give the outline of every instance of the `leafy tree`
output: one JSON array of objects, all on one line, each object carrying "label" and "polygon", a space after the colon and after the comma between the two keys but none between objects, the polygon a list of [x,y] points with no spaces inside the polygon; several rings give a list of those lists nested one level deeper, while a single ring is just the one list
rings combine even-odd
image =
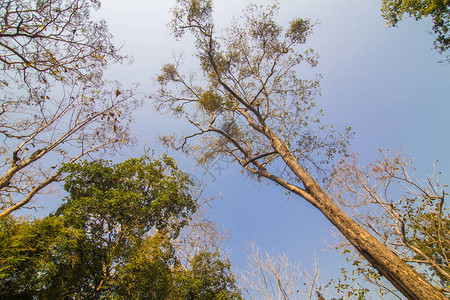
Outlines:
[{"label": "leafy tree", "polygon": [[190,264],[190,269],[186,272],[177,273],[175,277],[175,284],[170,299],[199,299],[203,300],[214,299],[242,299],[241,294],[236,284],[236,280],[231,270],[231,265],[228,259],[222,260],[218,252],[210,252],[202,251],[194,256]]},{"label": "leafy tree", "polygon": [[[383,0],[382,12],[383,16],[390,26],[396,26],[402,19],[405,14],[413,17],[417,20],[424,18],[431,17],[433,21],[433,31],[436,36],[435,47],[439,53],[444,53],[450,49],[450,1],[446,0]],[[450,63],[450,56],[446,58]]]},{"label": "leafy tree", "polygon": [[178,264],[174,248],[169,238],[163,234],[157,234],[150,238],[146,239],[141,247],[134,248],[129,260],[118,269],[114,284],[114,293],[117,298],[146,299],[170,299],[170,294],[174,287],[174,272],[176,272]]},{"label": "leafy tree", "polygon": [[[42,289],[52,283],[52,277],[64,280],[80,275],[85,270],[68,267],[73,264],[81,265],[79,257],[72,255],[81,233],[80,231],[65,226],[60,218],[47,218],[40,221],[30,222],[23,220],[17,220],[10,216],[0,219],[0,298],[31,299],[33,295],[39,295]],[[55,268],[56,263],[59,267]]]},{"label": "leafy tree", "polygon": [[303,62],[315,66],[317,62],[314,51],[303,46],[313,27],[309,20],[294,19],[285,30],[273,20],[277,10],[276,2],[265,10],[257,5],[249,5],[242,18],[224,32],[224,36],[216,37],[212,15],[212,2],[208,0],[177,0],[172,25],[175,36],[180,37],[187,31],[192,33],[195,37],[201,71],[187,76],[182,74],[180,60],[165,65],[157,79],[160,84],[160,91],[154,96],[158,109],[171,111],[177,117],[183,117],[191,124],[194,131],[180,137],[174,136],[162,138],[167,144],[187,152],[192,151],[197,154],[200,162],[206,163],[218,155],[227,155],[242,166],[243,170],[251,176],[268,179],[304,199],[318,209],[370,263],[407,297],[411,299],[444,299],[443,295],[381,242],[342,211],[324,191],[314,177],[319,178],[325,174],[327,163],[333,160],[336,154],[344,153],[352,130],[348,129],[341,133],[331,125],[320,124],[321,111],[317,112],[315,98],[318,93],[318,80],[299,79],[297,73]]},{"label": "leafy tree", "polygon": [[[127,263],[127,258],[141,248],[142,238],[149,230],[166,231],[168,236],[175,236],[196,207],[194,199],[190,195],[189,190],[191,183],[187,175],[177,169],[174,161],[168,157],[153,161],[146,157],[138,159],[130,159],[120,164],[112,165],[104,161],[87,162],[69,165],[62,171],[68,173],[64,187],[69,193],[67,200],[56,212],[55,216],[62,216],[69,226],[82,229],[85,235],[80,254],[88,272],[79,281],[88,284],[77,293],[104,295],[115,286],[111,279],[115,274],[115,269],[120,269],[122,264]],[[163,239],[153,238],[146,244],[149,249],[142,252],[152,251],[168,243]],[[172,252],[159,251],[160,256],[150,264],[162,265],[159,261],[174,260]]]},{"label": "leafy tree", "polygon": [[0,218],[28,204],[36,194],[41,192],[53,182],[60,179],[60,175],[57,171],[60,165],[74,162],[81,157],[99,150],[117,150],[122,145],[131,141],[128,125],[131,120],[130,112],[138,103],[131,100],[135,93],[133,88],[127,90],[121,87],[119,83],[105,81],[102,77],[103,71],[109,63],[128,61],[111,43],[111,36],[104,21],[94,21],[90,16],[91,12],[99,8],[99,2],[95,0],[44,0],[40,1],[26,0],[9,0],[0,2],[0,66],[3,71],[0,75],[0,133],[3,143],[0,147]]},{"label": "leafy tree", "polygon": [[188,176],[179,170],[171,158],[165,156],[158,160],[153,160],[148,157],[128,160],[115,165],[103,160],[66,165],[60,172],[67,173],[64,186],[69,195],[55,213],[41,220],[28,221],[14,219],[11,215],[1,219],[0,236],[0,297],[17,297],[45,299],[75,298],[80,299],[231,299],[241,299],[228,261],[221,258],[218,253],[203,252],[195,256],[184,267],[180,264],[174,241],[197,208],[197,203],[191,192],[192,184]]},{"label": "leafy tree", "polygon": [[81,227],[94,239],[98,239],[98,244],[107,231],[111,240],[127,243],[127,236],[140,236],[147,232],[154,227],[158,230],[169,230],[175,236],[191,214],[195,211],[196,203],[189,193],[189,189],[192,183],[186,174],[178,170],[175,161],[166,155],[159,160],[152,160],[145,156],[140,158],[132,158],[115,165],[103,160],[67,165],[61,170],[68,173],[65,180],[64,189],[71,194],[56,212],[56,216],[63,215],[66,221],[77,228]]},{"label": "leafy tree", "polygon": [[[450,251],[450,233],[449,210],[445,203],[446,194],[439,184],[437,172],[426,180],[415,179],[411,173],[411,160],[407,159],[402,152],[392,153],[384,151],[381,158],[363,167],[359,166],[357,155],[353,155],[343,160],[336,165],[330,178],[329,187],[334,199],[355,218],[357,222],[377,237],[392,251],[412,266],[444,293],[450,293],[450,263],[449,259]],[[351,256],[351,250],[346,247],[346,242],[338,246],[350,256],[360,275],[379,286],[381,292],[392,292],[389,288],[385,286],[377,273],[362,262],[360,257]]]}]

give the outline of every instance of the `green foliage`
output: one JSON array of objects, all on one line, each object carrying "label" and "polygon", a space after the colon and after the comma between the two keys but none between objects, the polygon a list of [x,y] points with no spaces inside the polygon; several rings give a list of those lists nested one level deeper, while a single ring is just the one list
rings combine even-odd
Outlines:
[{"label": "green foliage", "polygon": [[159,161],[144,157],[138,159],[132,158],[116,165],[104,160],[67,165],[61,171],[67,175],[64,187],[69,194],[55,213],[41,220],[29,221],[7,217],[0,219],[0,298],[12,298],[61,299],[65,298],[88,299],[181,299],[179,295],[190,295],[188,299],[239,299],[239,292],[231,275],[228,261],[221,261],[219,257],[206,253],[194,258],[189,269],[182,268],[172,243],[198,206],[191,194],[192,183],[187,175],[178,170],[174,160],[164,155]]},{"label": "green foliage", "polygon": [[[172,9],[172,12],[174,16],[174,19],[180,20],[184,18],[191,20],[197,20],[210,23],[211,19],[211,14],[213,6],[211,0],[176,0],[178,6]],[[180,26],[182,23],[173,23],[172,28],[176,37],[181,37],[184,33],[186,29],[193,30],[192,28]],[[208,26],[207,30],[211,31],[213,26]]]},{"label": "green foliage", "polygon": [[448,260],[450,256],[450,210],[447,208],[439,208],[439,202],[436,209],[429,210],[429,206],[433,204],[432,199],[427,199],[422,203],[423,199],[409,199],[409,201],[414,203],[419,202],[420,206],[414,208],[409,210],[409,217],[411,221],[411,245],[419,250],[418,252],[424,254],[413,253],[412,258],[417,261],[421,261],[425,255],[439,266],[447,275],[431,265],[431,272],[426,277],[438,277],[440,281],[440,285],[444,287],[450,288],[450,277],[447,276],[450,274],[450,264]]},{"label": "green foliage", "polygon": [[158,234],[146,239],[141,246],[134,249],[132,254],[127,264],[117,270],[115,289],[118,298],[135,299],[169,299],[169,296],[174,286],[173,281],[174,272],[177,262],[174,249],[168,237],[163,234]]},{"label": "green foliage", "polygon": [[413,17],[417,20],[424,18],[431,17],[433,21],[433,31],[436,36],[435,47],[440,53],[445,52],[450,49],[450,0],[383,0],[382,13],[389,25],[396,26],[398,22],[402,20],[403,16],[406,14]]},{"label": "green foliage", "polygon": [[212,299],[216,300],[223,299],[241,299],[241,295],[235,283],[235,278],[230,271],[231,266],[228,260],[222,261],[218,253],[202,252],[197,254],[191,262],[191,269],[189,272],[179,273],[175,281],[176,284],[173,295],[173,299],[192,299],[207,300]]},{"label": "green foliage", "polygon": [[[341,276],[336,279],[331,279],[326,286],[326,288],[332,288],[337,294],[342,297],[338,299],[355,299],[362,300],[367,299],[366,296],[371,290],[367,287],[367,282],[374,282],[378,283],[383,277],[374,269],[366,265],[357,259],[351,259],[347,257],[347,261],[353,263],[353,267],[350,271],[345,268],[341,268]],[[381,296],[383,295],[383,291],[380,289],[379,291]]]},{"label": "green foliage", "polygon": [[212,91],[205,91],[199,99],[198,102],[201,108],[208,112],[213,113],[218,111],[221,110],[223,102],[223,98],[216,94]]},{"label": "green foliage", "polygon": [[177,79],[177,73],[176,66],[173,64],[167,64],[162,67],[162,74],[157,77],[157,81],[161,84],[164,85],[171,81],[176,81]]},{"label": "green foliage", "polygon": [[33,221],[17,220],[11,217],[0,218],[0,298],[15,297],[29,297],[42,294],[42,289],[47,289],[55,293],[54,287],[52,283],[55,280],[64,281],[75,276],[80,275],[81,269],[67,268],[71,265],[79,263],[79,257],[72,255],[77,246],[77,241],[82,234],[79,230],[65,226],[61,218],[48,218]]},{"label": "green foliage", "polygon": [[310,24],[310,20],[297,18],[298,19],[295,19],[290,22],[290,26],[286,33],[287,36],[291,38],[292,42],[299,43],[305,43],[308,36],[312,32],[311,27],[312,29],[312,25]]},{"label": "green foliage", "polygon": [[113,227],[119,227],[121,231],[128,230],[134,235],[142,234],[154,227],[159,230],[169,230],[176,236],[179,230],[185,223],[190,214],[195,211],[196,203],[189,193],[192,183],[187,174],[178,170],[174,160],[169,157],[165,156],[160,160],[151,161],[148,157],[132,158],[122,163],[113,165],[106,161],[86,162],[65,166],[62,171],[68,174],[63,188],[70,193],[65,203],[56,211],[56,215],[64,215],[66,220],[75,226],[82,227],[93,236],[103,236],[106,223],[109,231]]}]

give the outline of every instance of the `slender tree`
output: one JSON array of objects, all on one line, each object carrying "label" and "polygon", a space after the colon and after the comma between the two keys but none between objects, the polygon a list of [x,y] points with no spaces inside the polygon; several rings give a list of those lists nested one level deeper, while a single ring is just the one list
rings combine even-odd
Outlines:
[{"label": "slender tree", "polygon": [[319,269],[317,259],[312,263],[310,270],[306,270],[300,262],[293,261],[285,254],[271,254],[252,243],[248,250],[247,261],[247,265],[240,275],[240,280],[243,292],[251,299],[308,299],[316,299],[316,295],[319,295],[322,287],[319,278]]},{"label": "slender tree", "polygon": [[177,6],[173,9],[174,17],[172,27],[176,37],[181,37],[187,30],[195,36],[201,70],[188,76],[182,75],[180,61],[164,66],[158,78],[161,88],[154,98],[159,109],[172,111],[176,116],[185,118],[195,130],[180,137],[174,136],[162,138],[167,144],[186,151],[195,151],[200,162],[206,162],[218,155],[228,155],[252,176],[270,180],[302,198],[318,209],[372,265],[409,299],[446,299],[441,293],[382,243],[342,211],[324,191],[313,176],[317,178],[334,155],[344,152],[351,130],[347,129],[342,133],[335,131],[334,127],[321,124],[315,109],[318,81],[301,79],[296,75],[303,62],[314,66],[317,62],[314,50],[304,48],[306,40],[312,29],[311,21],[302,19],[294,19],[285,30],[273,20],[277,10],[277,2],[266,10],[256,5],[250,5],[241,19],[228,28],[221,37],[216,37],[212,15],[212,0],[177,0]]}]

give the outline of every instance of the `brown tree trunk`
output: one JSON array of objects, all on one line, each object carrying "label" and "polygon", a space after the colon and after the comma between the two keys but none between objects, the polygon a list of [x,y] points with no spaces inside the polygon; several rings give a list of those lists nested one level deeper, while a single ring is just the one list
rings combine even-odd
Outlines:
[{"label": "brown tree trunk", "polygon": [[303,183],[306,189],[300,189],[289,184],[278,183],[304,198],[322,212],[328,219],[375,269],[395,286],[403,295],[409,299],[415,300],[448,299],[427,281],[409,265],[361,226],[352,219],[339,208],[326,194],[317,182],[313,179],[309,173],[300,166],[295,158],[284,143],[266,126],[265,131],[266,136],[270,139],[273,147],[281,156],[284,161]]},{"label": "brown tree trunk", "polygon": [[392,283],[403,295],[409,299],[448,299],[436,289],[410,266],[403,261],[400,257],[393,252],[348,216],[338,207],[333,203],[329,197],[322,192],[321,195],[316,195],[317,202],[316,206],[359,252],[382,275]]}]

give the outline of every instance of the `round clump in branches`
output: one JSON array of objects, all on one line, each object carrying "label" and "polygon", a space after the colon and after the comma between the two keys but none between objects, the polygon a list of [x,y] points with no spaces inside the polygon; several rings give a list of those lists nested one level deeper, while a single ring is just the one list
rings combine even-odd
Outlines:
[{"label": "round clump in branches", "polygon": [[199,106],[204,110],[210,113],[213,113],[218,112],[222,109],[223,99],[223,98],[212,91],[205,91],[201,96],[198,101]]}]

